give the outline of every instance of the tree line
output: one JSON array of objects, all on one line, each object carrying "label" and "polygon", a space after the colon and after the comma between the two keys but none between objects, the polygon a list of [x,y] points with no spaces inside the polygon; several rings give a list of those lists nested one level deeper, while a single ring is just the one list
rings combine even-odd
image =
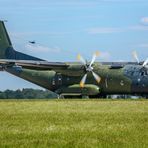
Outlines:
[{"label": "tree line", "polygon": [[16,90],[10,90],[0,91],[0,99],[46,99],[57,98],[57,95],[52,92],[47,90],[44,90],[34,89],[25,88],[21,90],[20,89]]},{"label": "tree line", "polygon": [[[9,90],[9,89],[4,91],[0,91],[0,99],[49,99],[58,98],[58,96],[54,93],[48,90],[33,89],[31,88],[25,88],[21,90],[20,89],[16,90]],[[143,98],[148,98],[148,95],[144,96],[139,96],[123,95],[108,95],[107,98],[110,99],[114,99],[112,98],[119,99],[123,99],[136,98],[134,99]]]}]

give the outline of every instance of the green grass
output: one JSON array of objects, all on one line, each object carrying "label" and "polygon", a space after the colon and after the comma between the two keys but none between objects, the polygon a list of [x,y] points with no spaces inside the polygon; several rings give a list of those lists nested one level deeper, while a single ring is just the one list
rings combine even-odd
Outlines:
[{"label": "green grass", "polygon": [[60,147],[58,148],[66,147],[64,148],[72,147],[86,148],[95,147],[114,147],[121,148],[119,147],[148,148],[148,100],[0,100],[0,147]]}]

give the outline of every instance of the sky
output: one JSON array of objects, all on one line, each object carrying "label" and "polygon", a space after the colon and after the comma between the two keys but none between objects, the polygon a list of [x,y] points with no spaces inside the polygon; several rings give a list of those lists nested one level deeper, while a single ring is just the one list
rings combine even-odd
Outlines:
[{"label": "sky", "polygon": [[[96,61],[133,61],[132,51],[137,51],[140,60],[145,60],[148,56],[148,0],[27,0],[23,1],[17,0],[0,0],[0,20],[8,20],[5,24],[14,48],[19,51],[50,61],[76,61],[77,54],[81,54],[86,60],[91,60],[92,54],[96,51],[102,52]],[[24,88],[41,88],[37,86],[19,78],[13,76],[4,72],[0,72],[0,90],[12,89],[14,90]],[[29,44],[28,41],[32,41],[35,40],[37,44],[33,45]]]}]

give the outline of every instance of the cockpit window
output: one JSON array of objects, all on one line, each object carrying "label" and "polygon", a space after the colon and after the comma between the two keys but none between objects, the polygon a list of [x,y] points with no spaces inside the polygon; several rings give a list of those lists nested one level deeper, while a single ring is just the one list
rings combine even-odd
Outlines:
[{"label": "cockpit window", "polygon": [[140,74],[141,76],[145,76],[145,72],[143,70]]},{"label": "cockpit window", "polygon": [[145,76],[148,75],[147,71],[141,71],[140,74],[141,76]]}]

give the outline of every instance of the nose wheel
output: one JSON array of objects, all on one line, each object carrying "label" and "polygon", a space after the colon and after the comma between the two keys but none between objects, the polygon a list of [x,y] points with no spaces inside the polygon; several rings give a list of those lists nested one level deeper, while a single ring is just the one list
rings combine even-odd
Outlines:
[{"label": "nose wheel", "polygon": [[89,96],[82,96],[82,99],[89,99]]}]

